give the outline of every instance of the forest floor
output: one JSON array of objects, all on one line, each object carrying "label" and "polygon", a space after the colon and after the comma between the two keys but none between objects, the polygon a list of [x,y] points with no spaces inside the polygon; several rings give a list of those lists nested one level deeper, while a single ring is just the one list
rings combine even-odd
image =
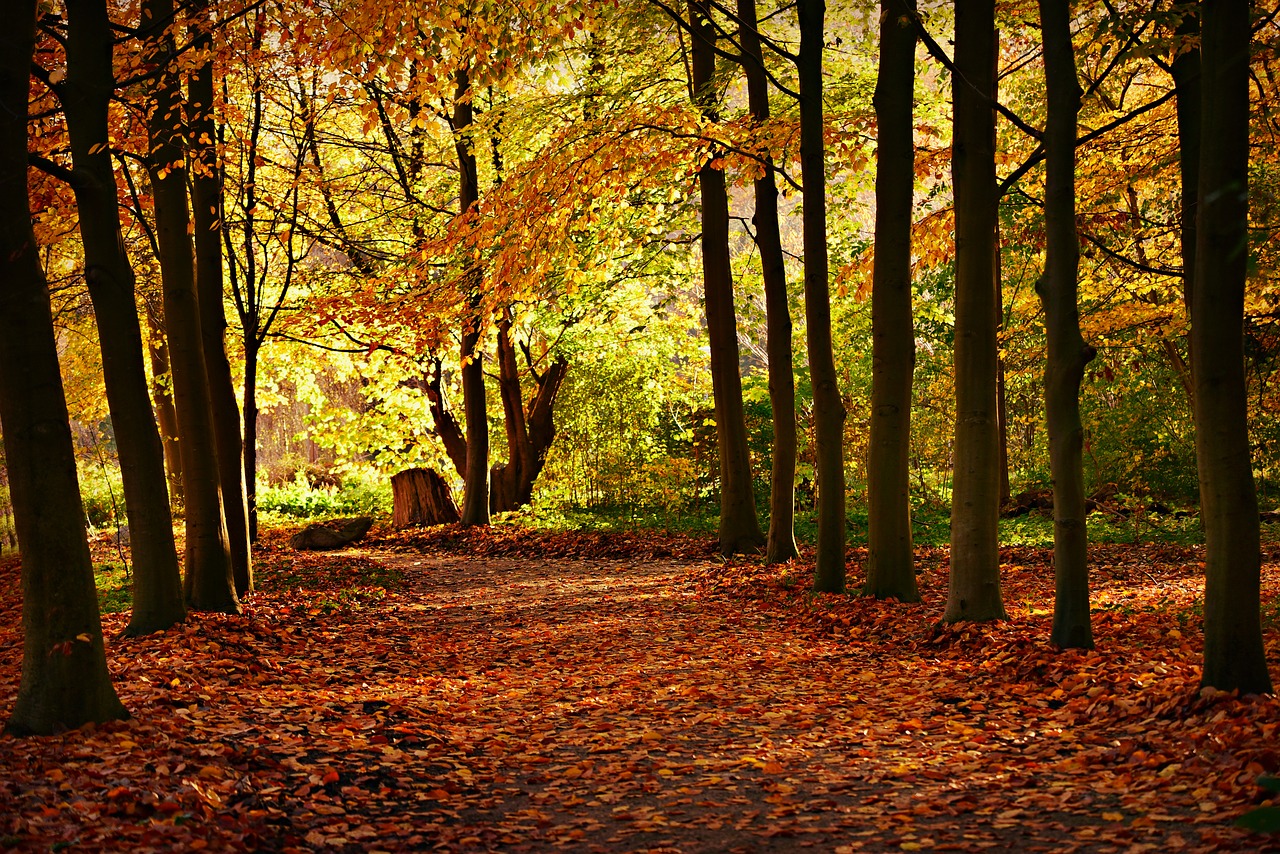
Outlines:
[{"label": "forest floor", "polygon": [[[921,605],[807,593],[812,568],[719,561],[705,537],[443,531],[378,536],[360,549],[317,555],[290,552],[282,532],[267,532],[257,557],[258,587],[240,616],[196,614],[181,628],[137,640],[120,637],[128,614],[105,616],[110,669],[132,719],[43,738],[0,737],[0,846],[21,850],[650,851],[1129,851],[1280,850],[1280,837],[1250,834],[1232,821],[1271,796],[1256,780],[1280,769],[1280,700],[1200,692],[1201,553],[1184,546],[1096,546],[1093,557],[1096,652],[1054,651],[1047,642],[1053,596],[1048,553],[1030,549],[1003,550],[1007,622],[936,627],[946,593],[946,551],[920,551]],[[11,560],[0,566],[0,716],[12,709],[21,659],[18,572]],[[1265,627],[1273,676],[1280,673],[1280,546],[1267,545]],[[861,553],[851,552],[851,584],[859,581]]]}]

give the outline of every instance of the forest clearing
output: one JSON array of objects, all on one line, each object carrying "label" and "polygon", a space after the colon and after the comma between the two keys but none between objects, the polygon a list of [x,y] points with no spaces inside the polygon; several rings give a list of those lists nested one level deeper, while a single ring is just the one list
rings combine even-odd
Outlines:
[{"label": "forest clearing", "polygon": [[[717,559],[712,537],[517,533],[499,528],[490,533],[376,534],[364,548],[332,553],[294,553],[273,530],[260,547],[260,585],[240,616],[202,615],[160,635],[119,639],[125,615],[107,615],[111,669],[132,719],[39,739],[0,741],[0,841],[19,850],[618,851],[1190,851],[1271,849],[1269,838],[1236,828],[1232,822],[1273,795],[1258,785],[1259,774],[1280,772],[1278,701],[1199,692],[1199,548],[1164,544],[1099,546],[1096,592],[1099,651],[1056,651],[1046,643],[1051,585],[1046,550],[1023,547],[1001,550],[1011,617],[1006,623],[937,625],[946,586],[944,551],[920,553],[922,604],[808,594],[810,568]],[[8,561],[2,577],[4,686],[12,686],[17,655],[16,574]],[[1270,543],[1264,561],[1268,653],[1280,647],[1280,546]]]}]

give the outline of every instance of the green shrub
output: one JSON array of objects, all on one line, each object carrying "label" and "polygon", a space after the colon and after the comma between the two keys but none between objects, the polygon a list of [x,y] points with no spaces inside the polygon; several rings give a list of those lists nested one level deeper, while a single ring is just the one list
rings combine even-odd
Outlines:
[{"label": "green shrub", "polygon": [[260,488],[257,494],[257,506],[260,515],[274,515],[291,519],[302,519],[360,515],[378,515],[388,513],[391,507],[390,479],[374,475],[349,475],[340,486],[311,486],[302,472],[291,482],[278,486],[267,486]]}]

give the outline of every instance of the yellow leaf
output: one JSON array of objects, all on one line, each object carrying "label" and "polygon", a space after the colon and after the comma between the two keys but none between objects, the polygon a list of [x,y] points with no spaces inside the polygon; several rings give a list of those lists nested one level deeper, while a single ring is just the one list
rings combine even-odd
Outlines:
[{"label": "yellow leaf", "polygon": [[1125,820],[1123,814],[1118,812],[1104,812],[1102,815],[1103,819],[1107,821],[1117,822]]}]

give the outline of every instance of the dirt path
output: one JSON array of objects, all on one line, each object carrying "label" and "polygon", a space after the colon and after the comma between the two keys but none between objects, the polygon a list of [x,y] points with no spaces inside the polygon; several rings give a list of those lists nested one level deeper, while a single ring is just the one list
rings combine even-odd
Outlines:
[{"label": "dirt path", "polygon": [[[1179,713],[1148,712],[1064,725],[1069,707],[1054,697],[1089,687],[1029,677],[1015,655],[975,650],[945,657],[921,642],[893,644],[905,610],[883,610],[881,630],[858,640],[806,630],[773,601],[698,595],[688,565],[666,562],[501,559],[374,552],[328,555],[306,574],[270,579],[315,559],[281,553],[265,561],[263,590],[249,599],[244,617],[197,615],[179,632],[111,643],[113,672],[134,720],[50,740],[0,740],[0,844],[27,850],[190,850],[194,840],[212,850],[705,852],[1014,850],[1021,851],[1259,850],[1259,840],[1227,827],[1193,757],[1167,756],[1167,743],[1187,743]],[[0,642],[12,657],[15,636],[0,633]],[[110,636],[124,623],[119,614],[106,621]],[[1190,683],[1187,672],[1164,677]],[[1157,665],[1135,660],[1135,672]]]}]

